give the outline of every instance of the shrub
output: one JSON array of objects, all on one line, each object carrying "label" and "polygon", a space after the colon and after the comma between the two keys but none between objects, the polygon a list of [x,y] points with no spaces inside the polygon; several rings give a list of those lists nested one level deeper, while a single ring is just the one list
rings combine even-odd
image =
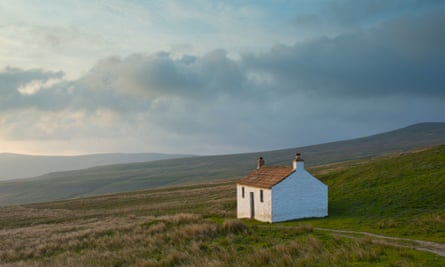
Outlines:
[{"label": "shrub", "polygon": [[212,224],[204,223],[200,223],[202,224],[192,224],[186,225],[177,230],[177,234],[180,238],[191,239],[201,239],[207,237],[205,236],[210,236],[216,233],[216,226]]},{"label": "shrub", "polygon": [[199,221],[202,218],[201,215],[185,213],[178,213],[178,214],[162,216],[159,217],[159,220],[163,221],[177,225],[181,224],[185,224]]},{"label": "shrub", "polygon": [[238,233],[247,232],[248,228],[241,220],[225,220],[222,225],[223,231],[231,233]]}]

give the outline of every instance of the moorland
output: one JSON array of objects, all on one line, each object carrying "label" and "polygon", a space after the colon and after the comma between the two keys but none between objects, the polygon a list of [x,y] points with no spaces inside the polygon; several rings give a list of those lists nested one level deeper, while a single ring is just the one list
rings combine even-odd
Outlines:
[{"label": "moorland", "polygon": [[[206,182],[240,177],[247,174],[256,164],[257,158],[261,156],[266,159],[266,165],[289,165],[297,152],[301,152],[307,160],[305,166],[317,166],[360,159],[364,159],[396,153],[401,153],[417,149],[436,145],[445,144],[445,123],[421,123],[393,131],[356,139],[335,142],[304,147],[242,154],[191,157],[135,163],[100,166],[79,170],[59,172],[55,172],[33,178],[7,181],[0,181],[0,206],[40,202],[132,191],[150,188],[155,188],[201,182]],[[25,161],[16,165],[23,169],[34,168]]]},{"label": "moorland", "polygon": [[[312,173],[329,186],[329,217],[321,219],[309,219],[272,224],[236,219],[235,178],[201,182],[192,184],[58,201],[4,207],[0,208],[0,264],[6,266],[445,266],[445,222],[445,145],[369,158],[314,166],[309,168]],[[403,239],[388,239],[380,236],[398,237]],[[374,236],[365,233],[379,234]]]}]

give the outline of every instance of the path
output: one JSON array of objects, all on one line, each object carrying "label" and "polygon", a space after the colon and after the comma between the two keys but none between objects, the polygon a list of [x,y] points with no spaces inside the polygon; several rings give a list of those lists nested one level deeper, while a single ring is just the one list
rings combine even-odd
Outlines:
[{"label": "path", "polygon": [[[354,239],[359,239],[357,235],[367,236],[372,238],[371,241],[375,243],[385,244],[390,246],[411,248],[417,250],[430,252],[440,256],[445,257],[445,244],[435,242],[404,238],[393,237],[380,235],[367,232],[354,231],[346,230],[342,230],[322,228],[314,228],[314,230],[330,232],[343,237]],[[390,242],[395,241],[397,242]]]}]

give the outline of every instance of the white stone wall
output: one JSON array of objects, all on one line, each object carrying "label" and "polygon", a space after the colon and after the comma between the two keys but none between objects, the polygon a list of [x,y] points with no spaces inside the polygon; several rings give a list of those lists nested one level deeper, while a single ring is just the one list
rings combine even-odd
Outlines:
[{"label": "white stone wall", "polygon": [[328,187],[305,170],[303,162],[299,162],[296,171],[286,179],[276,185],[272,189],[272,205],[273,209],[272,214],[272,222],[277,222],[301,218],[318,217],[324,217],[328,215]]},{"label": "white stone wall", "polygon": [[[250,193],[253,192],[254,198],[255,219],[261,221],[268,222],[272,222],[271,213],[271,190],[242,185],[237,184],[237,218],[250,218],[251,214]],[[263,190],[263,202],[261,202],[260,195],[260,190]],[[244,186],[245,194],[243,199],[242,195],[242,189]]]},{"label": "white stone wall", "polygon": [[242,190],[243,186],[244,188],[247,186],[237,184],[237,218],[250,218],[250,205],[249,198],[246,188],[245,190],[245,194],[243,199],[242,195]]}]

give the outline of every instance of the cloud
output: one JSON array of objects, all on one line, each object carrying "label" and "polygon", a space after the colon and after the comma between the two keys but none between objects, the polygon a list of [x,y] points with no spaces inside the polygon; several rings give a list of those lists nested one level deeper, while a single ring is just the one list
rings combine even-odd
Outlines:
[{"label": "cloud", "polygon": [[443,60],[445,56],[445,28],[438,25],[445,25],[445,8],[418,15],[406,16],[367,30],[361,30],[353,33],[340,35],[333,38],[320,38],[291,46],[276,46],[267,53],[256,55],[251,54],[244,57],[244,62],[247,68],[271,75],[276,84],[281,84],[283,89],[290,91],[298,91],[323,95],[355,97],[397,95],[406,94],[416,96],[445,96],[445,66]]},{"label": "cloud", "polygon": [[421,121],[444,120],[445,48],[445,9],[441,8],[418,14],[410,14],[387,21],[379,25],[331,37],[322,37],[289,45],[278,45],[263,53],[248,53],[234,60],[225,50],[217,49],[201,55],[177,55],[167,52],[108,57],[98,61],[88,72],[78,79],[69,80],[62,72],[8,68],[0,72],[0,134],[4,139],[22,142],[38,141],[41,146],[62,147],[70,151],[77,149],[100,151],[152,151],[212,154],[298,146],[374,133]]},{"label": "cloud", "polygon": [[[1,86],[0,97],[0,111],[12,109],[20,109],[29,107],[40,106],[38,102],[33,99],[38,93],[42,87],[49,88],[53,86],[55,82],[63,78],[64,74],[63,72],[59,72],[45,71],[37,69],[31,70],[23,70],[16,68],[8,67],[0,72],[0,82]],[[48,100],[43,101],[47,102]]]},{"label": "cloud", "polygon": [[445,6],[443,1],[439,0],[427,0],[423,1],[415,0],[363,0],[359,1],[351,0],[335,0],[331,1],[324,1],[306,10],[299,8],[297,12],[292,20],[292,24],[297,33],[306,37],[314,38],[323,36],[334,37],[348,32],[350,33],[359,30],[377,26],[399,18],[430,12],[434,10]]},{"label": "cloud", "polygon": [[59,83],[63,80],[59,79],[56,79],[52,78],[45,81],[39,80],[33,80],[30,82],[22,86],[17,89],[22,95],[32,95],[43,89],[48,88],[50,88]]}]

